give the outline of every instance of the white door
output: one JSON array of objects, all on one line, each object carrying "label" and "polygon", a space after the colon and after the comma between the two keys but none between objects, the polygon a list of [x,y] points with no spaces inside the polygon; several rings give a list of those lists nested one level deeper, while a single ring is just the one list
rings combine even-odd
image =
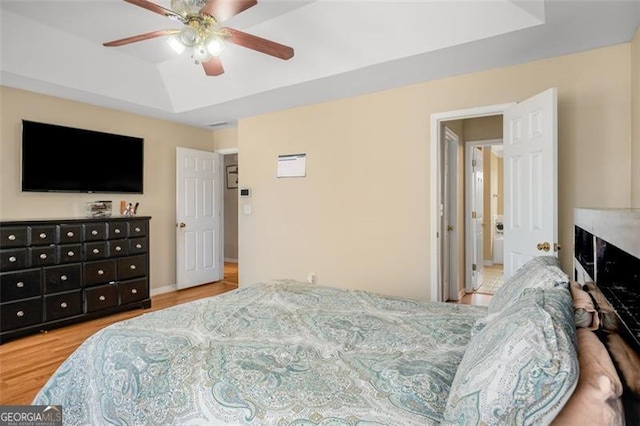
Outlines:
[{"label": "white door", "polygon": [[483,231],[484,217],[483,219],[484,207],[483,199],[484,191],[483,148],[473,148],[472,169],[472,214],[471,221],[472,227],[471,231],[472,235],[472,284],[474,291],[482,285],[483,279]]},{"label": "white door", "polygon": [[511,276],[517,269],[534,256],[554,254],[557,241],[557,88],[551,88],[505,110],[503,123],[504,145],[504,278]]},{"label": "white door", "polygon": [[222,200],[224,176],[222,170],[221,156],[217,153],[178,147],[176,153],[177,198],[176,203],[176,269],[177,273],[176,282],[178,289],[185,288],[221,280],[223,278],[224,266],[222,243]]}]

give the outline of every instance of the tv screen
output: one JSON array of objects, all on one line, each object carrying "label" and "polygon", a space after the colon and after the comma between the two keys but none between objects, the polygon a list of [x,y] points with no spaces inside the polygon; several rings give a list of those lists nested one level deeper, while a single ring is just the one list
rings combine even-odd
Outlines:
[{"label": "tv screen", "polygon": [[101,132],[30,121],[22,119],[22,192],[71,192],[94,193],[124,193],[143,194],[144,139],[142,138]]}]

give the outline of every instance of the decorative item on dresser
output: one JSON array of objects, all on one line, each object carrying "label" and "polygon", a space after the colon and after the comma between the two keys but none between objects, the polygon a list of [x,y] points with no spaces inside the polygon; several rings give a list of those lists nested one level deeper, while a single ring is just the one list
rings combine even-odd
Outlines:
[{"label": "decorative item on dresser", "polygon": [[0,222],[0,344],[25,335],[112,314],[116,312],[152,306],[149,291],[149,217],[93,218],[50,220],[10,221]]}]

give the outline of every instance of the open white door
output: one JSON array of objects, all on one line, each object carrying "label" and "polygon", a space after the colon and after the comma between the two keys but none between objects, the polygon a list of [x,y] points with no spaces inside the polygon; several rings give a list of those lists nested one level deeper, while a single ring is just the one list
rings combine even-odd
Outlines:
[{"label": "open white door", "polygon": [[222,170],[221,156],[217,153],[178,147],[176,153],[177,198],[176,203],[176,284],[178,289],[185,288],[221,280],[224,272],[224,263],[222,245],[222,197],[224,177]]},{"label": "open white door", "polygon": [[557,88],[552,88],[504,110],[503,127],[504,141],[504,278],[508,278],[528,260],[537,255],[555,254],[557,241]]},{"label": "open white door", "polygon": [[471,214],[472,258],[471,272],[473,291],[477,290],[483,284],[483,278],[484,258],[483,254],[484,240],[484,232],[483,228],[484,224],[484,176],[483,153],[482,149],[475,146],[472,150],[473,154],[472,159],[472,175],[471,206],[472,210]]}]

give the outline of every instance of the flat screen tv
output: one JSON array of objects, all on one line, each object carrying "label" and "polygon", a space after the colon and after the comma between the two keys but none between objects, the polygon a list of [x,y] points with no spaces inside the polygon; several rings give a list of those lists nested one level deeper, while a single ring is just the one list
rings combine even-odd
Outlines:
[{"label": "flat screen tv", "polygon": [[144,142],[143,138],[101,132],[58,125],[22,120],[22,192],[66,192],[89,193],[122,193],[143,194],[144,150]]}]

